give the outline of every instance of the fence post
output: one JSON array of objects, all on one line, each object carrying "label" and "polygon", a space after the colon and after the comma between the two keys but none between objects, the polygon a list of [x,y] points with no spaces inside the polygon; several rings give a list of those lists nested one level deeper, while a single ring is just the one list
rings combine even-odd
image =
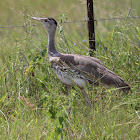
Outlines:
[{"label": "fence post", "polygon": [[89,51],[90,55],[91,57],[94,50],[95,51],[96,50],[95,45],[95,36],[94,21],[94,15],[93,4],[93,0],[87,0],[87,9],[88,21],[88,25],[89,39],[89,45],[90,53]]}]

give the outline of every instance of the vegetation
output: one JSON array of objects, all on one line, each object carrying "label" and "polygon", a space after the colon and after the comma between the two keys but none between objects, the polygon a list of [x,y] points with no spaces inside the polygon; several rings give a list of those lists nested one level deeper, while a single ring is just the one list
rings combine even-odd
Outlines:
[{"label": "vegetation", "polygon": [[[119,75],[130,84],[132,90],[129,94],[125,94],[115,88],[109,88],[104,86],[94,87],[87,86],[86,90],[91,101],[94,102],[94,106],[89,113],[86,109],[83,98],[78,87],[73,87],[70,95],[67,95],[64,85],[60,82],[52,71],[46,54],[47,44],[47,33],[42,25],[25,27],[23,28],[0,28],[0,33],[1,37],[0,44],[0,139],[48,139],[46,140],[55,139],[106,139],[140,139],[140,91],[140,65],[139,61],[140,51],[140,36],[139,19],[126,19],[124,20],[98,21],[96,23],[96,46],[97,50],[93,55],[98,58],[110,69]],[[39,16],[44,17],[48,16],[54,18],[58,21],[66,21],[83,20],[86,15],[86,4],[84,0],[71,0],[67,1],[59,0],[48,0],[47,2],[44,0],[37,1],[27,0],[8,1],[2,0],[0,7],[0,26],[22,25],[39,24],[34,21],[30,21],[32,16]],[[65,53],[73,53],[85,55],[88,55],[88,33],[86,23],[79,22],[77,23],[60,23],[56,35],[56,46],[59,51]],[[94,6],[96,19],[104,18],[119,17],[135,16],[139,16],[140,11],[139,6],[139,0],[133,0],[132,7],[131,6],[131,1],[127,0],[113,0],[110,2],[106,0],[103,2],[95,0]]]}]

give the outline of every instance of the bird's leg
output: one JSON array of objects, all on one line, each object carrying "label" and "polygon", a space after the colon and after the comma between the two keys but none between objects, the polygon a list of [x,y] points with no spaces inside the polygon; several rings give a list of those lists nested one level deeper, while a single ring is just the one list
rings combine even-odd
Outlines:
[{"label": "bird's leg", "polygon": [[67,90],[67,95],[69,95],[71,90],[71,86],[68,85],[66,86]]},{"label": "bird's leg", "polygon": [[90,108],[91,108],[91,104],[89,100],[88,96],[85,90],[83,89],[85,88],[80,88],[82,92],[83,96],[85,100],[86,105]]},{"label": "bird's leg", "polygon": [[[67,91],[67,95],[69,95],[71,90],[71,86],[67,85],[66,84]],[[70,114],[71,108],[69,107],[68,108],[67,106],[66,110],[70,116]],[[69,106],[69,99],[68,100],[68,106]]]}]

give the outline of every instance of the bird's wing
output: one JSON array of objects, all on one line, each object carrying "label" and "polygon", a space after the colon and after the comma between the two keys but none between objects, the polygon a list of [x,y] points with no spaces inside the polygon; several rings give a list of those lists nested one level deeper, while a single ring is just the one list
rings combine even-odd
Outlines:
[{"label": "bird's wing", "polygon": [[66,70],[81,76],[81,77],[86,79],[87,81],[95,83],[98,82],[96,83],[100,82],[107,85],[112,85],[116,87],[129,87],[129,85],[120,77],[112,71],[107,68],[101,61],[93,57],[89,57],[81,55],[69,54],[60,54],[57,58],[53,59],[52,63],[55,65],[59,65],[64,71]]},{"label": "bird's wing", "polygon": [[65,71],[69,72],[69,74],[77,76],[85,79],[91,83],[96,82],[94,83],[98,83],[97,79],[99,80],[100,77],[103,76],[103,73],[100,72],[99,69],[100,66],[105,69],[106,68],[104,64],[97,59],[93,57],[89,57],[81,55],[66,54],[63,54],[59,55],[60,56],[50,58],[50,61],[54,67],[58,68],[59,65],[59,69],[63,70],[61,71]]}]

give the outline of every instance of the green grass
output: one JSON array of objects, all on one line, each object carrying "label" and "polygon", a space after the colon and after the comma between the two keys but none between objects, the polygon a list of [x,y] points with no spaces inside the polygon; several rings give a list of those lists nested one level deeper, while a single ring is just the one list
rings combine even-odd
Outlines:
[{"label": "green grass", "polygon": [[[57,78],[51,69],[46,53],[47,45],[47,33],[42,26],[23,28],[0,29],[1,40],[0,41],[0,115],[0,139],[41,139],[41,140],[45,139],[49,140],[54,139],[92,139],[90,140],[97,139],[117,139],[139,139],[140,129],[140,72],[140,65],[139,61],[140,51],[140,36],[139,19],[130,20],[118,20],[102,22],[98,21],[96,24],[96,46],[97,50],[93,55],[98,58],[110,69],[119,75],[130,84],[133,93],[124,94],[116,89],[103,86],[95,87],[88,86],[86,89],[90,99],[94,104],[94,108],[92,108],[90,112],[86,111],[86,107],[81,92],[77,87],[73,87],[70,95],[67,95],[65,87]],[[86,16],[86,4],[84,0],[78,1],[73,0],[65,2],[61,0],[57,1],[48,0],[47,2],[43,0],[38,2],[26,1],[12,1],[2,1],[0,7],[0,26],[31,24],[35,24],[38,22],[31,21],[30,16],[48,16],[53,17],[58,20],[61,14],[67,14],[68,21],[81,20]],[[59,35],[60,25],[56,34],[56,46],[59,51],[65,53],[72,53],[88,55],[88,35],[86,23],[73,23],[69,24],[60,24],[64,28],[63,33]],[[126,17],[130,7],[130,1],[119,0],[119,1],[114,0],[110,2],[106,0],[103,2],[99,1],[95,1],[95,18]],[[139,0],[134,0],[130,16],[139,16]],[[77,46],[73,46],[75,42]]]}]

